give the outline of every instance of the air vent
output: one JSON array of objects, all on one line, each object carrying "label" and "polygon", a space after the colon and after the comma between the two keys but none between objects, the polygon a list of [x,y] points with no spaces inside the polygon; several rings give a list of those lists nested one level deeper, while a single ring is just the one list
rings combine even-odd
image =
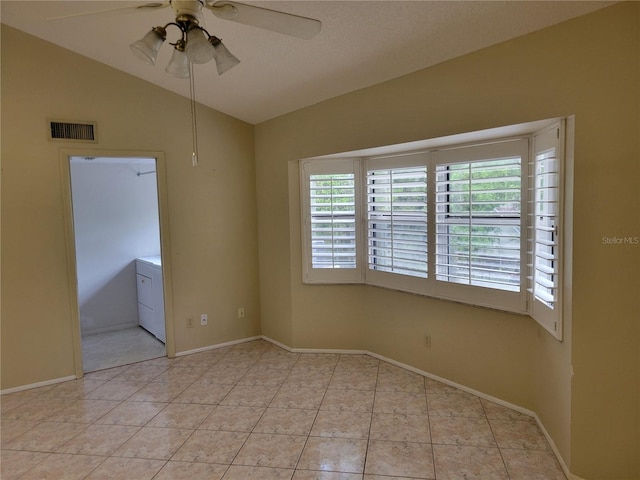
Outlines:
[{"label": "air vent", "polygon": [[54,120],[50,120],[49,137],[50,140],[55,140],[72,141],[97,143],[96,122],[71,122]]}]

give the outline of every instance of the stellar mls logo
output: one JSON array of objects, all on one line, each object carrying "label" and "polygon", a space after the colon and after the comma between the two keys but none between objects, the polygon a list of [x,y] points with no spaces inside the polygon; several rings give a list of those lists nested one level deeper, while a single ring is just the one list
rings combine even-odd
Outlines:
[{"label": "stellar mls logo", "polygon": [[640,237],[636,236],[618,237],[616,236],[612,237],[602,236],[602,245],[636,245],[640,244]]}]

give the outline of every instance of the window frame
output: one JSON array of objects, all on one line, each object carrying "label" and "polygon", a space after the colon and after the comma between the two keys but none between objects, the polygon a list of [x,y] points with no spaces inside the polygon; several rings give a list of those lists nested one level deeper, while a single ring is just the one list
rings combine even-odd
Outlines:
[{"label": "window frame", "polygon": [[[563,289],[567,287],[564,270],[571,271],[570,256],[565,254],[565,237],[570,238],[572,194],[572,179],[564,177],[572,167],[566,163],[574,161],[569,154],[574,133],[574,116],[535,122],[399,145],[309,159],[299,160],[302,228],[303,284],[332,284],[351,283],[371,285],[530,316],[558,340],[562,341],[563,313],[566,308],[563,302]],[[476,154],[478,149],[496,152],[512,151],[507,156],[512,158],[514,148],[520,158],[520,243],[519,292],[438,280],[436,275],[437,225],[437,193],[436,189],[437,167],[451,161],[459,163],[479,162]],[[425,165],[427,181],[427,278],[369,269],[369,232],[367,171],[374,169],[389,169],[416,166]],[[311,253],[309,223],[309,175],[311,171],[329,173],[333,170],[334,174],[346,170],[354,173],[355,191],[356,269],[311,269]],[[535,225],[533,215],[536,207],[535,188],[535,159],[542,137],[549,138],[549,132],[554,132],[558,169],[558,211],[556,220],[558,249],[556,279],[557,297],[554,309],[544,308],[534,295]]]},{"label": "window frame", "polygon": [[[369,268],[369,217],[368,182],[367,178],[369,171],[401,169],[424,166],[428,171],[429,153],[425,152],[417,152],[408,154],[393,156],[372,157],[363,159],[362,179],[363,185],[362,207],[365,212],[364,217],[365,226],[364,230],[365,252],[365,261],[363,266],[364,282],[372,285],[426,295],[429,294],[428,282],[424,282],[429,276],[429,261],[427,257],[427,277],[418,277],[379,270]],[[429,175],[427,170],[427,209],[429,203],[428,199],[429,191]],[[428,236],[428,211],[427,214],[427,247],[429,243]]]},{"label": "window frame", "polygon": [[[440,280],[435,275],[433,293],[435,297],[486,307],[520,313],[527,313],[527,265],[525,252],[527,247],[526,236],[522,233],[527,231],[527,216],[521,209],[520,220],[520,276],[519,291],[515,292],[467,284],[448,282]],[[477,163],[494,159],[511,157],[519,155],[521,159],[521,180],[520,191],[522,208],[527,206],[528,184],[529,138],[517,138],[515,139],[506,139],[496,142],[474,145],[459,146],[434,152],[432,164],[432,175],[437,175],[436,170],[438,166],[456,164]],[[435,257],[438,245],[437,236],[438,219],[434,218],[433,239],[432,243]],[[432,263],[435,267],[437,262],[434,257]],[[438,200],[433,198],[434,206]],[[434,197],[438,193],[433,191]]]},{"label": "window frame", "polygon": [[[300,165],[301,191],[302,221],[303,282],[313,284],[323,284],[362,283],[363,279],[362,268],[362,229],[359,224],[361,220],[360,189],[360,159],[345,159],[325,160],[321,161],[307,160],[302,161]],[[332,175],[334,174],[353,174],[355,187],[354,198],[355,203],[354,212],[356,257],[356,268],[314,268],[313,263],[312,226],[311,203],[309,183],[312,175]]]}]

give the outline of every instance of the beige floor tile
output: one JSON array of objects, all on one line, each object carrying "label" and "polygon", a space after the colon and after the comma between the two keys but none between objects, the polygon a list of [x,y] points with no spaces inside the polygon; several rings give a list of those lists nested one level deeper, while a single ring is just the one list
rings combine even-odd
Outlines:
[{"label": "beige floor tile", "polygon": [[497,443],[500,448],[535,450],[550,451],[550,448],[546,439],[538,427],[533,419],[523,421],[503,420],[489,420],[492,429]]},{"label": "beige floor tile", "polygon": [[3,448],[9,442],[21,435],[40,423],[35,421],[15,420],[2,420],[0,439]]},{"label": "beige floor tile", "polygon": [[148,402],[127,401],[121,403],[116,407],[98,420],[96,423],[101,424],[144,426],[163,409],[168,405],[168,403]]},{"label": "beige floor tile", "polygon": [[91,425],[72,439],[60,447],[57,451],[59,453],[108,456],[112,454],[139,430],[139,427],[133,426],[107,425]]},{"label": "beige floor tile", "polygon": [[57,411],[47,418],[47,421],[78,423],[93,423],[119,405],[120,401],[108,400],[103,400],[81,399],[62,409]]},{"label": "beige floor tile", "polygon": [[258,407],[228,406],[222,405],[215,407],[211,414],[200,424],[199,429],[244,432],[248,433],[252,431],[264,413],[266,408]]},{"label": "beige floor tile", "polygon": [[188,387],[179,395],[173,400],[173,403],[217,405],[229,393],[233,386],[231,385],[216,385],[201,383],[194,383]]},{"label": "beige floor tile", "polygon": [[300,469],[309,470],[332,471],[350,473],[362,473],[364,469],[364,465],[367,448],[367,442],[363,440],[335,438],[313,437],[309,437],[297,466]]},{"label": "beige floor tile", "polygon": [[346,368],[354,368],[365,369],[369,368],[377,370],[381,362],[377,359],[371,356],[364,354],[341,354],[337,366],[336,364],[336,369]]},{"label": "beige floor tile", "polygon": [[563,472],[555,457],[551,452],[503,449],[501,451],[511,480],[567,480]]},{"label": "beige floor tile", "polygon": [[456,416],[482,418],[486,417],[481,403],[479,398],[465,393],[452,395],[450,394],[431,394],[427,396],[428,408],[430,416]]},{"label": "beige floor tile", "polygon": [[224,465],[171,461],[169,461],[154,478],[154,480],[220,480],[227,470],[228,466]]},{"label": "beige floor tile", "polygon": [[[296,470],[292,480],[362,480],[362,475],[353,473],[332,472],[304,470]],[[385,480],[391,480],[388,478]],[[399,479],[392,479],[397,480]]]},{"label": "beige floor tile", "polygon": [[30,469],[34,467],[48,457],[50,454],[48,453],[25,451],[2,450],[0,454],[0,477],[3,480],[15,480],[17,479]]},{"label": "beige floor tile", "polygon": [[95,389],[105,383],[105,381],[99,380],[92,380],[84,378],[81,379],[65,382],[55,385],[45,393],[44,397],[49,398],[60,398],[73,400],[82,399],[87,394]]},{"label": "beige floor tile", "polygon": [[284,435],[252,433],[242,447],[233,461],[234,465],[286,468],[290,469],[294,469],[307,439],[307,436]]},{"label": "beige floor tile", "polygon": [[430,420],[432,441],[434,444],[465,445],[483,447],[497,447],[496,443],[494,439],[492,431],[487,420],[483,418],[463,417],[443,417],[433,416]]},{"label": "beige floor tile", "polygon": [[238,380],[237,385],[243,385],[272,386],[280,386],[286,379],[289,373],[287,370],[255,365],[241,378]]},{"label": "beige floor tile", "polygon": [[172,403],[167,406],[147,424],[151,427],[166,427],[175,428],[196,429],[213,410],[215,407],[211,405],[203,405],[197,404],[187,405],[176,403]]},{"label": "beige floor tile", "polygon": [[187,388],[190,385],[186,383],[178,383],[154,381],[147,384],[131,395],[127,400],[130,401],[142,401],[167,403],[171,402]]},{"label": "beige floor tile", "polygon": [[25,473],[20,480],[82,480],[102,463],[105,461],[105,457],[101,456],[75,455],[69,454],[52,454],[37,465]]},{"label": "beige floor tile", "polygon": [[496,448],[444,445],[433,445],[435,462],[436,479],[441,480],[509,480],[500,451]]},{"label": "beige floor tile", "polygon": [[364,373],[346,371],[348,372],[335,372],[331,379],[328,388],[331,389],[359,390],[375,390],[377,381],[377,372],[373,371]]},{"label": "beige floor tile", "polygon": [[274,468],[268,467],[243,466],[231,465],[222,480],[291,480],[294,470],[290,469]]},{"label": "beige floor tile", "polygon": [[397,476],[377,475],[365,474],[363,478],[365,479],[363,480],[415,480],[415,478],[413,478],[402,476]]},{"label": "beige floor tile", "polygon": [[256,426],[253,431],[257,433],[285,434],[292,435],[308,435],[316,418],[317,410],[288,409],[278,408],[268,408]]},{"label": "beige floor tile", "polygon": [[250,406],[257,407],[267,407],[277,392],[278,387],[270,386],[252,386],[236,385],[220,403],[222,405]]},{"label": "beige floor tile", "polygon": [[71,439],[85,430],[88,426],[84,424],[42,422],[11,441],[4,447],[11,450],[26,450],[36,452],[54,452]]},{"label": "beige floor tile", "polygon": [[423,478],[443,480],[566,480],[544,437],[531,417],[367,355],[292,353],[261,340],[170,359],[165,357],[88,374],[77,380],[2,396],[1,408],[2,450],[1,479],[70,478],[145,480],[254,480],[413,480]]},{"label": "beige floor tile", "polygon": [[365,473],[369,474],[403,476],[422,479],[435,479],[432,446],[428,444],[404,442],[392,442],[376,440],[371,440],[369,444],[365,469]]},{"label": "beige floor tile", "polygon": [[427,414],[427,399],[426,394],[422,393],[394,392],[383,391],[376,393],[374,408],[374,413],[388,413],[414,415]]},{"label": "beige floor tile", "polygon": [[487,418],[491,419],[506,420],[530,420],[531,417],[523,413],[517,411],[484,399],[481,399],[481,402],[485,411]]},{"label": "beige floor tile", "polygon": [[431,443],[431,438],[429,424],[429,417],[425,414],[413,415],[374,413],[372,418],[370,438],[376,440],[399,441],[410,441],[424,443]]},{"label": "beige floor tile", "polygon": [[461,390],[454,387],[430,378],[426,377],[425,380],[425,387],[427,394],[459,394],[466,393]]},{"label": "beige floor tile", "polygon": [[200,462],[208,463],[231,464],[236,455],[245,442],[249,434],[240,432],[213,431],[207,430],[197,430],[182,446],[176,453],[172,459],[177,461]]},{"label": "beige floor tile", "polygon": [[416,374],[403,372],[401,373],[379,373],[377,381],[377,391],[392,391],[425,394],[425,382],[424,377]]},{"label": "beige floor tile", "polygon": [[293,370],[289,375],[283,384],[283,387],[293,387],[314,389],[318,390],[327,388],[332,378],[332,371],[324,370],[303,370]]},{"label": "beige floor tile", "polygon": [[249,369],[249,367],[244,368],[240,368],[236,366],[232,366],[216,364],[205,372],[198,378],[198,382],[203,384],[226,385],[233,386],[244,376]]},{"label": "beige floor tile", "polygon": [[86,480],[118,480],[122,479],[151,480],[162,467],[164,466],[165,462],[160,460],[155,460],[117,457],[110,457],[104,461],[101,465],[88,476]]},{"label": "beige floor tile", "polygon": [[86,396],[87,399],[110,400],[122,401],[126,399],[142,388],[147,382],[125,381],[119,381],[116,379],[112,379],[93,390]]},{"label": "beige floor tile", "polygon": [[184,388],[198,379],[207,371],[207,367],[202,366],[198,367],[185,365],[184,358],[181,363],[170,367],[165,371],[156,377],[153,382],[184,384]]},{"label": "beige floor tile", "polygon": [[325,354],[315,354],[312,353],[308,354],[300,355],[292,370],[314,370],[333,371],[339,360],[339,355],[327,353]]},{"label": "beige floor tile", "polygon": [[319,409],[325,394],[326,390],[324,389],[302,388],[294,386],[283,385],[278,391],[278,392],[270,404],[271,407],[280,408],[316,409]]},{"label": "beige floor tile", "polygon": [[137,364],[131,366],[131,367],[114,378],[114,380],[122,381],[141,382],[150,382],[166,371],[167,371],[168,367],[151,366],[147,366],[143,364]]},{"label": "beige floor tile", "polygon": [[224,352],[216,351],[207,351],[205,352],[196,353],[182,357],[182,360],[179,366],[182,367],[189,367],[208,368],[216,364],[220,359],[224,357]]},{"label": "beige floor tile", "polygon": [[374,398],[374,391],[344,390],[327,390],[321,406],[319,410],[371,412],[373,408]]},{"label": "beige floor tile", "polygon": [[[45,420],[56,412],[72,404],[76,400],[70,399],[66,399],[39,397],[13,397],[16,398],[22,398],[22,401],[16,400],[21,402],[2,414],[2,420],[6,419],[11,420],[36,421]],[[3,405],[5,401],[3,397],[2,401]]]},{"label": "beige floor tile", "polygon": [[121,446],[114,454],[114,456],[154,459],[165,460],[169,460],[191,435],[194,431],[189,429],[167,428],[143,427]]},{"label": "beige floor tile", "polygon": [[106,382],[112,379],[129,368],[130,368],[130,364],[121,366],[90,372],[85,374],[84,379],[94,381],[102,381]]},{"label": "beige floor tile", "polygon": [[319,412],[316,419],[310,434],[312,436],[363,439],[368,439],[371,424],[371,412],[331,411],[325,410]]}]

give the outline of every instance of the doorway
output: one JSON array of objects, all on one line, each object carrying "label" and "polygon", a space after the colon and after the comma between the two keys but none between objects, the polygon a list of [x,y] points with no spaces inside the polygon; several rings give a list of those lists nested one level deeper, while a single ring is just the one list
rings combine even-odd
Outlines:
[{"label": "doorway", "polygon": [[157,170],[157,159],[152,157],[124,157],[73,155],[68,157],[77,295],[77,306],[83,373],[99,370],[165,356],[166,326],[164,311],[164,291]]}]

